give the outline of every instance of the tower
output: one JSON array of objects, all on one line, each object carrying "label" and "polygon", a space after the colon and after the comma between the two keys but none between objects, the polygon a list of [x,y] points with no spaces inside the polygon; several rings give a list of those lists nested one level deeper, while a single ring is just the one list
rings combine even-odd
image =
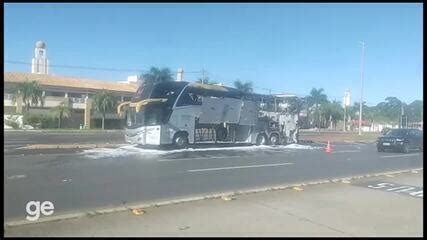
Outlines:
[{"label": "tower", "polygon": [[177,72],[177,76],[176,81],[183,81],[183,78],[184,72],[183,68],[178,68]]},{"label": "tower", "polygon": [[48,74],[48,62],[46,54],[45,43],[41,41],[37,41],[36,43],[35,50],[35,56],[32,60],[32,64],[31,73],[40,74]]}]

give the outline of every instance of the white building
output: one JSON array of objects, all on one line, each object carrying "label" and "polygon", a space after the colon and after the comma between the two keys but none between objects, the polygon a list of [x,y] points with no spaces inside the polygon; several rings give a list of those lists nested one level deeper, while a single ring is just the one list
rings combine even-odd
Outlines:
[{"label": "white building", "polygon": [[31,73],[36,74],[48,74],[49,67],[48,66],[49,63],[46,54],[45,43],[41,41],[37,41],[39,42],[36,42],[35,52],[35,56],[32,60],[32,62]]},{"label": "white building", "polygon": [[119,83],[124,83],[137,84],[140,79],[141,78],[137,75],[132,75],[128,76],[126,81],[119,81]]}]

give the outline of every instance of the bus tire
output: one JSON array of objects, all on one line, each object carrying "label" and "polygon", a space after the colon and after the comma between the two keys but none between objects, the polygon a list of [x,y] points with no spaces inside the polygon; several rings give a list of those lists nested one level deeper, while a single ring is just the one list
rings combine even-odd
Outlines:
[{"label": "bus tire", "polygon": [[259,134],[257,137],[256,141],[256,145],[267,145],[268,143],[267,137],[266,135],[262,133],[263,134]]},{"label": "bus tire", "polygon": [[188,136],[189,135],[185,132],[179,132],[177,133],[176,133],[173,139],[173,145],[177,148],[182,149],[187,147],[189,143]]},{"label": "bus tire", "polygon": [[278,134],[277,133],[273,133],[272,135],[271,133],[269,140],[270,144],[275,145],[279,145],[280,143],[280,139]]}]

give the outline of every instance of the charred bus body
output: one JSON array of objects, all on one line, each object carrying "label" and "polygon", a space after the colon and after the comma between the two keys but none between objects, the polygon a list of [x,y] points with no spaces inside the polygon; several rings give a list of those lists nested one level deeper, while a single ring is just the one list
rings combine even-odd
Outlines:
[{"label": "charred bus body", "polygon": [[227,87],[215,85],[184,82],[163,82],[143,90],[139,90],[131,102],[122,103],[118,107],[118,114],[126,114],[127,126],[125,130],[125,139],[127,143],[143,145],[161,145],[172,144],[179,148],[183,148],[190,144],[205,142],[219,142],[248,143],[261,145],[268,144],[280,144],[298,141],[297,137],[298,129],[297,123],[298,115],[286,113],[286,99],[274,96],[246,93]]}]

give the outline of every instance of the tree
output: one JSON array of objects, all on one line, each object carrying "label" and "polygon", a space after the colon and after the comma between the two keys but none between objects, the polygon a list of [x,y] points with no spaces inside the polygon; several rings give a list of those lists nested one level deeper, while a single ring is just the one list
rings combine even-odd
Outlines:
[{"label": "tree", "polygon": [[310,96],[308,96],[308,103],[309,107],[314,107],[315,124],[318,128],[320,124],[320,119],[321,115],[319,107],[320,105],[328,102],[327,97],[323,92],[325,90],[322,88],[318,88],[320,89],[313,88],[310,93]]},{"label": "tree", "polygon": [[102,129],[104,129],[105,117],[106,113],[114,111],[115,108],[117,104],[117,99],[111,92],[104,89],[101,91],[97,92],[93,98],[93,106],[95,110],[101,113],[102,113]]},{"label": "tree", "polygon": [[384,100],[386,100],[386,104],[385,105],[386,109],[385,109],[387,116],[394,120],[398,120],[396,121],[399,122],[401,114],[401,110],[403,102],[398,99],[399,98],[393,97],[388,97]]},{"label": "tree", "polygon": [[153,85],[157,83],[169,81],[173,81],[173,75],[170,69],[168,68],[164,68],[160,69],[155,67],[151,67],[149,71],[147,73],[143,74],[142,73],[142,78],[145,84],[149,85]]},{"label": "tree", "polygon": [[218,84],[218,82],[214,81],[212,81],[208,78],[210,77],[206,77],[204,78],[200,78],[195,82],[199,83],[208,84],[215,85],[213,84]]},{"label": "tree", "polygon": [[64,118],[68,118],[71,114],[71,111],[68,105],[65,104],[65,102],[61,102],[61,104],[55,107],[50,110],[52,114],[55,118],[58,118],[58,128],[61,128],[62,119]]},{"label": "tree", "polygon": [[138,98],[142,98],[142,99],[146,98],[151,91],[155,84],[162,82],[173,81],[173,74],[172,74],[170,69],[168,68],[164,68],[160,69],[155,67],[151,67],[149,71],[146,73],[141,75],[142,83],[139,87],[137,91]]},{"label": "tree", "polygon": [[25,110],[28,112],[30,108],[31,105],[38,105],[40,101],[42,106],[44,105],[44,101],[43,92],[41,87],[37,81],[33,80],[34,81],[27,81],[20,83],[17,84],[15,91],[15,96],[13,100],[16,101],[16,97],[21,97],[23,102],[25,106]]},{"label": "tree", "polygon": [[337,122],[338,121],[343,119],[344,111],[342,106],[340,102],[335,100],[331,102],[326,102],[328,103],[321,105],[323,106],[322,113],[323,117],[329,121],[330,119],[330,125],[332,122],[333,127],[336,128]]},{"label": "tree", "polygon": [[305,99],[304,98],[292,97],[293,98],[289,98],[287,102],[288,102],[289,105],[288,110],[291,114],[299,114],[303,108],[305,103]]},{"label": "tree", "polygon": [[252,84],[252,82],[246,82],[244,83],[239,80],[236,80],[234,83],[235,88],[245,93],[249,93],[253,91]]},{"label": "tree", "polygon": [[406,110],[405,113],[406,114],[408,118],[408,122],[419,122],[423,120],[422,111],[423,113],[423,101],[421,100],[416,100],[414,101],[408,105]]}]

